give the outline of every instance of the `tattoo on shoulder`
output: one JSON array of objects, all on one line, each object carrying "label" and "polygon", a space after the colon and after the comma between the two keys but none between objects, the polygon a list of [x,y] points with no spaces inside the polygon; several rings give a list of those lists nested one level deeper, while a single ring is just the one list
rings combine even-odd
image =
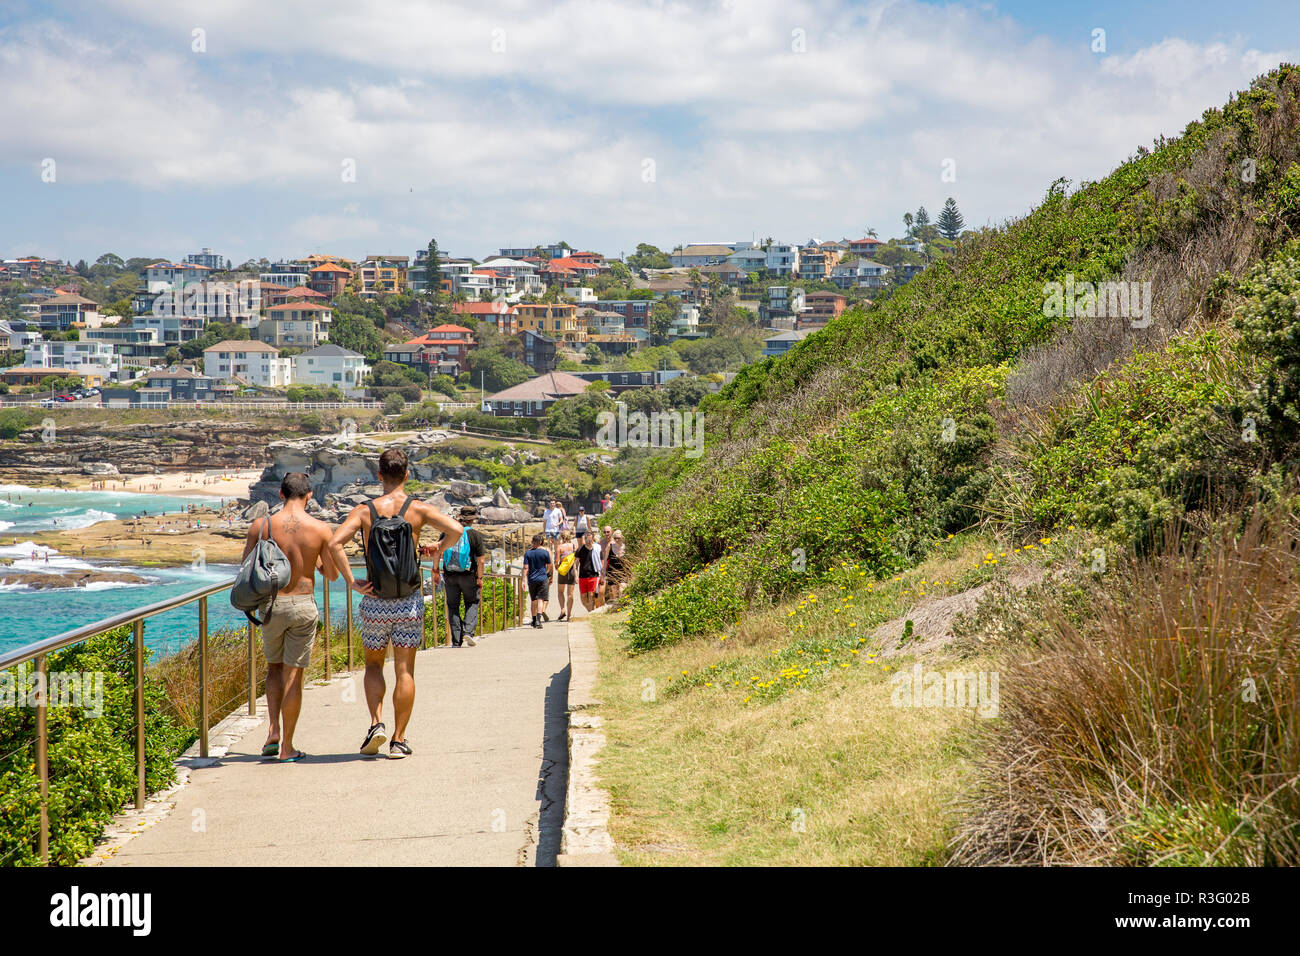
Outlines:
[{"label": "tattoo on shoulder", "polygon": [[301,526],[301,522],[297,514],[293,514],[288,516],[285,522],[284,529],[290,533],[296,533]]}]

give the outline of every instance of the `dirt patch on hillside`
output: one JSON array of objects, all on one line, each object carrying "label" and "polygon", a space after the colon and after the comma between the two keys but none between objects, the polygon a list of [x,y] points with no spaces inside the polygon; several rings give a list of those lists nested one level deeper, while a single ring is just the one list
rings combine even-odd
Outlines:
[{"label": "dirt patch on hillside", "polygon": [[[869,640],[879,651],[881,657],[888,658],[904,655],[924,656],[940,650],[952,641],[952,624],[958,614],[974,612],[980,600],[994,582],[989,582],[959,593],[942,597],[924,599],[903,615],[875,628],[869,636]],[[1039,582],[1048,574],[1047,569],[1039,567],[1016,568],[1006,580],[1007,584],[1021,590]],[[912,633],[906,643],[901,643],[909,619],[912,623]]]}]

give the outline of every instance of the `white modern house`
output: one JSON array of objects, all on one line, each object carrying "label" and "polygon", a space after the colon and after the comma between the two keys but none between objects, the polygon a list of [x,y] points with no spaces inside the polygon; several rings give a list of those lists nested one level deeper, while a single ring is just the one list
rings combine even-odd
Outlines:
[{"label": "white modern house", "polygon": [[839,288],[846,289],[855,287],[864,288],[881,288],[888,284],[888,277],[892,271],[891,267],[865,258],[859,258],[833,267],[831,281]]},{"label": "white modern house", "polygon": [[82,367],[89,367],[97,371],[117,369],[117,358],[116,351],[111,343],[102,341],[50,341],[42,339],[27,345],[24,366],[31,368],[64,368],[80,374]]},{"label": "white modern house", "polygon": [[780,243],[774,243],[767,248],[766,255],[765,268],[771,273],[779,275],[788,275],[798,272],[799,266],[799,247],[796,245]]},{"label": "white modern house", "polygon": [[211,271],[208,267],[195,263],[180,263],[158,262],[146,267],[146,288],[151,293],[167,291],[178,285],[202,281],[207,278]]},{"label": "white modern house", "polygon": [[359,397],[363,392],[362,384],[370,370],[361,354],[333,344],[324,344],[292,357],[292,383],[296,385],[311,385],[323,388],[336,387],[349,397]]},{"label": "white modern house", "polygon": [[730,264],[740,269],[747,274],[764,269],[767,261],[767,253],[761,248],[746,247],[737,250],[728,257],[726,261]]},{"label": "white modern house", "polygon": [[538,265],[524,260],[498,256],[484,261],[476,268],[507,275],[513,278],[516,292],[524,296],[541,295],[545,290]]},{"label": "white modern house", "polygon": [[212,378],[223,382],[238,381],[246,384],[267,388],[283,388],[291,383],[292,368],[291,359],[280,357],[280,350],[272,345],[252,340],[225,340],[204,350],[204,373]]}]

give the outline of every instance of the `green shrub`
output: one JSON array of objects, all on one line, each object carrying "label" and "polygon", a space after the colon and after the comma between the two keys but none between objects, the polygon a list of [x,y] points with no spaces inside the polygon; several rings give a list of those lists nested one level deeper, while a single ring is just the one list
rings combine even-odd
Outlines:
[{"label": "green shrub", "polygon": [[[121,810],[134,793],[136,784],[135,751],[134,657],[131,628],[125,626],[48,657],[49,672],[103,673],[104,695],[102,716],[90,716],[82,708],[54,707],[48,708],[50,859],[55,865],[70,865],[90,853],[104,823]],[[22,706],[0,710],[0,803],[0,865],[38,865],[39,791],[34,759],[36,709]],[[145,675],[146,787],[150,793],[174,783],[173,759],[190,738],[167,714],[163,692],[156,682]]]},{"label": "green shrub", "polygon": [[737,575],[733,572],[729,574],[726,561],[721,561],[701,572],[691,574],[650,597],[637,599],[632,602],[628,619],[622,628],[632,652],[640,652],[675,643],[686,638],[717,632],[735,623],[744,611],[746,604]]}]

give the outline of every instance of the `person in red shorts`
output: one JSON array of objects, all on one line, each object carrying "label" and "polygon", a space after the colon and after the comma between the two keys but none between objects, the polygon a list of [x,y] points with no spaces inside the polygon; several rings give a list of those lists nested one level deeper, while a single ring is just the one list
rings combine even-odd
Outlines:
[{"label": "person in red shorts", "polygon": [[580,537],[580,544],[575,553],[578,570],[579,596],[584,607],[590,612],[594,610],[601,570],[599,545],[595,543],[593,534],[589,531]]}]

